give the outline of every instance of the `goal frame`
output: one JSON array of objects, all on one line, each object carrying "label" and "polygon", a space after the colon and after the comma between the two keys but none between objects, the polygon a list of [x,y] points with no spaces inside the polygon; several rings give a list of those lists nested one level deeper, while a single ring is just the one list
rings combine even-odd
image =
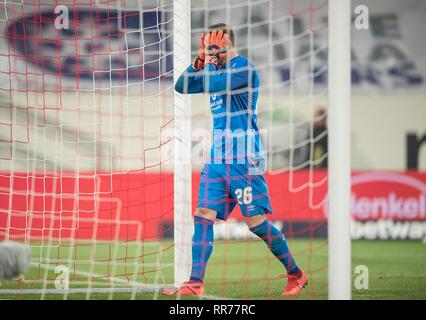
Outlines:
[{"label": "goal frame", "polygon": [[[351,0],[328,0],[329,11],[328,20],[329,43],[328,54],[329,95],[328,130],[328,164],[329,191],[328,196],[329,207],[328,220],[328,267],[329,299],[351,299],[351,281],[350,192],[351,187],[350,134],[351,86]],[[174,92],[173,97],[174,129],[174,285],[178,286],[189,278],[191,265],[191,245],[193,229],[192,210],[191,129],[191,96]],[[191,0],[175,0],[173,12],[173,60],[175,81],[191,62]],[[133,288],[96,288],[65,290],[63,294],[82,292],[137,292],[153,291],[159,289],[135,283]],[[63,292],[55,289],[44,290],[20,290],[2,290],[2,293],[39,293],[46,294]]]},{"label": "goal frame", "polygon": [[[350,152],[351,72],[351,0],[329,0],[328,16],[329,22],[328,28],[329,36],[328,60],[329,79],[328,86],[329,90],[328,133],[329,148],[328,152],[329,162],[328,171],[329,185],[328,200],[329,204],[328,223],[328,279],[329,285],[328,298],[332,300],[337,299],[347,300],[351,298],[351,249],[350,226],[350,179],[351,175]],[[174,194],[174,241],[175,245],[174,262],[175,286],[179,285],[188,278],[190,272],[191,258],[192,217],[191,208],[191,128],[190,124],[191,112],[191,97],[174,92],[175,135]],[[174,77],[176,82],[178,77],[191,62],[190,52],[191,44],[191,0],[176,0],[174,4]]]}]

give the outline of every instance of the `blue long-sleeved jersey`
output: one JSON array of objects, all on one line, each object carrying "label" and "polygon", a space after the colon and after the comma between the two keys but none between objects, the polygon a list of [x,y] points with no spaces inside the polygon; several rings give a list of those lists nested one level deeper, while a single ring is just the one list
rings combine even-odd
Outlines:
[{"label": "blue long-sleeved jersey", "polygon": [[190,65],[176,82],[175,89],[180,93],[194,94],[199,93],[209,93],[211,110],[213,117],[213,142],[210,161],[214,163],[228,162],[237,160],[240,164],[250,159],[254,161],[264,157],[257,124],[257,105],[259,90],[259,77],[254,65],[245,57],[237,56],[225,65],[220,67],[216,70],[213,65],[207,64],[203,70],[199,71]]}]

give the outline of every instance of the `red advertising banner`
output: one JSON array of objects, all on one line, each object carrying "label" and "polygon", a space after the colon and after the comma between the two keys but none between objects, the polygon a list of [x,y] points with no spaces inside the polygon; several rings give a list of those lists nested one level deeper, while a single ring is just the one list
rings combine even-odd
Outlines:
[{"label": "red advertising banner", "polygon": [[[173,175],[165,173],[136,172],[123,174],[91,174],[81,174],[74,178],[72,174],[59,176],[18,173],[0,175],[0,237],[4,238],[7,233],[12,238],[42,238],[46,237],[60,239],[74,238],[81,239],[108,239],[117,238],[129,240],[146,239],[156,239],[164,234],[171,233],[173,217]],[[352,177],[351,211],[353,218],[353,234],[355,238],[426,238],[426,173],[412,172],[355,172]],[[326,222],[327,212],[326,194],[327,195],[326,171],[319,170],[314,172],[300,171],[266,176],[274,212],[270,217],[273,221],[283,221],[287,224]],[[199,173],[193,173],[193,209],[196,205],[198,192]],[[241,220],[241,212],[237,207],[231,216],[233,221]],[[402,235],[392,236],[395,228],[402,231]]]}]

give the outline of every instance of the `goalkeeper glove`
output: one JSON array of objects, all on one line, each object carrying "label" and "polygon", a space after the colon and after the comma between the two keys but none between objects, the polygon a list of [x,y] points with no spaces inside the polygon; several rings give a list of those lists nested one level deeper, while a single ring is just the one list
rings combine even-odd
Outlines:
[{"label": "goalkeeper glove", "polygon": [[192,65],[196,70],[201,70],[204,68],[205,60],[205,48],[204,43],[205,39],[205,35],[206,34],[202,33],[200,38],[199,53]]},{"label": "goalkeeper glove", "polygon": [[205,48],[207,48],[205,56],[205,64],[210,64],[214,65],[217,70],[220,58],[228,51],[229,43],[229,38],[227,34],[222,30],[213,30],[212,32],[207,34],[204,38],[204,44]]}]

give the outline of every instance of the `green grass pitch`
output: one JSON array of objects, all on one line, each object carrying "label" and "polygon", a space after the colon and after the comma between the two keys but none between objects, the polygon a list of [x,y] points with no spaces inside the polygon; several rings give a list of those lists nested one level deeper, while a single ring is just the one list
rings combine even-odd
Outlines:
[{"label": "green grass pitch", "polygon": [[[120,275],[133,273],[136,267],[139,275],[132,279],[139,283],[158,284],[173,282],[173,250],[170,242],[138,244],[141,251],[136,251],[136,244],[120,245],[116,247],[106,244],[70,246],[62,245],[59,250],[53,246],[48,253],[46,247],[33,248],[33,256],[49,256],[60,261],[72,258],[79,262],[70,271],[70,288],[87,288],[89,283],[86,278],[88,273],[97,275],[92,280],[93,288],[108,288],[112,284],[103,276],[107,274],[117,275],[118,283],[114,282],[115,288],[127,288],[127,279]],[[356,289],[354,283],[357,273],[353,273],[352,299],[426,299],[426,243],[410,241],[352,241],[352,269],[359,265],[364,265],[368,268],[369,276],[368,289]],[[217,241],[206,273],[206,293],[210,298],[259,299],[281,299],[280,295],[285,281],[277,276],[283,273],[282,267],[271,255],[261,241],[238,242],[234,241]],[[290,246],[295,255],[300,266],[308,273],[310,284],[297,299],[327,299],[327,245],[325,240],[294,240],[289,241]],[[157,289],[151,292],[126,293],[122,292],[104,293],[75,293],[66,295],[66,299],[165,299]],[[49,268],[32,267],[20,288],[33,290],[43,288],[43,282],[32,282],[31,279],[51,279],[45,288],[54,288],[55,273],[55,263]],[[0,299],[64,299],[63,294],[23,294],[19,293],[7,294],[2,293]],[[0,290],[17,289],[17,280],[2,284]],[[107,259],[113,252],[117,265]],[[95,257],[96,264],[90,265],[90,257]],[[143,256],[133,257],[134,252],[142,252]]]}]

